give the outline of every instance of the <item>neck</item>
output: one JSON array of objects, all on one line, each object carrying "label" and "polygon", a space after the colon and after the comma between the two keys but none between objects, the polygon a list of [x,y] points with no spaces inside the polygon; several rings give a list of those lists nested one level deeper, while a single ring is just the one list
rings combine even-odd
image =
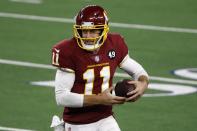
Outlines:
[{"label": "neck", "polygon": [[97,54],[100,48],[97,49],[91,52],[94,54]]}]

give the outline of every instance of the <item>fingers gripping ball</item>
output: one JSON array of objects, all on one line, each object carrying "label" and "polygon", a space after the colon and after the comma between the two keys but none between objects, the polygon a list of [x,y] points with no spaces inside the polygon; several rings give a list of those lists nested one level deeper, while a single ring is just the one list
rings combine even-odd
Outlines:
[{"label": "fingers gripping ball", "polygon": [[127,97],[131,97],[127,95],[127,93],[134,90],[135,89],[135,85],[134,84],[130,84],[127,82],[131,80],[125,79],[123,80],[118,82],[115,86],[115,92],[116,96]]}]

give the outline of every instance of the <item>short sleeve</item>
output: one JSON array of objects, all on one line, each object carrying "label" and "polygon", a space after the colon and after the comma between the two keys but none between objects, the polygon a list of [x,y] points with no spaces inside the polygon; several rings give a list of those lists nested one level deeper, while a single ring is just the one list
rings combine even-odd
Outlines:
[{"label": "short sleeve", "polygon": [[72,60],[72,57],[70,51],[66,51],[69,49],[66,49],[56,46],[55,45],[52,49],[52,65],[57,67],[64,71],[74,72],[75,68],[74,69],[74,64]]},{"label": "short sleeve", "polygon": [[125,42],[123,37],[121,35],[118,40],[118,49],[120,53],[118,54],[120,54],[119,61],[119,66],[121,64],[128,55],[128,48]]}]

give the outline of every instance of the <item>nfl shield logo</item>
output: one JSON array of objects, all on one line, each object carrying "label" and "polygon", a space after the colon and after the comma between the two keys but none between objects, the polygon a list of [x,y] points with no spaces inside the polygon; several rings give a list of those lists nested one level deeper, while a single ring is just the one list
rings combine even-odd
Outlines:
[{"label": "nfl shield logo", "polygon": [[95,62],[99,62],[100,60],[99,56],[95,56]]}]

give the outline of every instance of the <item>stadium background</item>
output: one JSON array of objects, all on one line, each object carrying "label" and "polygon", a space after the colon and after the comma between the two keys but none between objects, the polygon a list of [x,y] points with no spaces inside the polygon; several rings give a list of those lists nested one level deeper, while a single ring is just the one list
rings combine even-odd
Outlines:
[{"label": "stadium background", "polygon": [[[34,4],[19,2],[13,2],[13,0],[0,0],[0,13],[7,13],[64,18],[68,18],[72,19],[75,14],[84,6],[88,4],[97,4],[103,6],[107,11],[111,22],[169,27],[197,29],[197,1],[193,0],[123,0],[44,0],[39,4]],[[50,130],[51,119],[54,114],[61,116],[63,108],[56,106],[53,88],[31,85],[30,82],[35,81],[45,81],[54,79],[55,70],[39,68],[26,67],[0,63],[0,127],[8,127],[43,131]],[[171,78],[183,79],[172,74],[172,70],[183,68],[193,68],[197,67],[197,33],[185,32],[175,32],[167,31],[116,27],[111,25],[110,32],[118,32],[122,34],[129,46],[130,55],[139,62],[141,63],[151,76],[155,76]],[[119,106],[115,106],[114,111],[118,122],[123,131],[193,131],[197,129],[197,115],[196,111],[197,107],[197,93],[186,95],[159,97],[145,97],[136,103],[126,104]],[[51,47],[57,42],[61,40],[72,36],[72,23],[43,21],[22,19],[0,16],[0,59],[29,62],[49,65],[51,61]],[[146,92],[157,93],[157,90],[149,90]],[[122,78],[117,77],[114,80],[114,82]],[[160,81],[151,80],[151,82],[162,82]],[[196,88],[197,85],[189,85]],[[121,70],[116,71],[121,73]]]}]

